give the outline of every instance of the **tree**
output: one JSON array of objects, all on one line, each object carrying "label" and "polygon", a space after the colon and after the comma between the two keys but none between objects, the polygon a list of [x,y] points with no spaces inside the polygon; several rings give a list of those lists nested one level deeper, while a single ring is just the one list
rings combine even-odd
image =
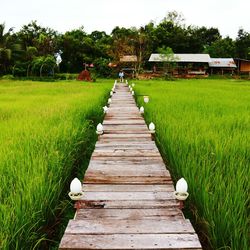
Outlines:
[{"label": "tree", "polygon": [[171,74],[175,66],[175,62],[177,58],[178,59],[174,54],[172,48],[168,47],[163,47],[158,49],[158,53],[160,54],[160,57],[163,63],[163,67],[165,72],[166,77],[169,78],[169,77],[171,78],[170,74]]},{"label": "tree", "polygon": [[0,24],[0,74],[7,73],[11,65],[12,58],[16,55],[14,54],[17,53],[21,50],[21,48],[20,44],[16,42],[13,36],[13,28],[10,28],[6,33],[5,30],[5,24]]},{"label": "tree", "polygon": [[247,32],[242,29],[241,28],[238,32],[238,36],[237,36],[235,44],[236,48],[236,56],[240,58],[246,59],[250,59],[250,33]]},{"label": "tree", "polygon": [[206,53],[210,54],[211,57],[219,58],[221,57],[228,58],[235,57],[235,42],[229,37],[227,37],[223,39],[219,39],[215,41],[209,46],[206,47],[205,50]]}]

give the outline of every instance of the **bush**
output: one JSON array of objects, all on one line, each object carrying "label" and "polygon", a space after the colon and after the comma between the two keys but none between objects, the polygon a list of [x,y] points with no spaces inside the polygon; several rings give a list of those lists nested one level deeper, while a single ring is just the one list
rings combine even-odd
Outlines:
[{"label": "bush", "polygon": [[0,78],[2,79],[7,80],[13,80],[14,78],[14,76],[9,74],[10,75],[4,75]]}]

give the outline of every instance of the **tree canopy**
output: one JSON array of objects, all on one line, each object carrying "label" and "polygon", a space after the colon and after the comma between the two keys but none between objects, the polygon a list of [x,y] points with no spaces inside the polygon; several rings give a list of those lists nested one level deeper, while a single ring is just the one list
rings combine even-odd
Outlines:
[{"label": "tree canopy", "polygon": [[110,62],[118,63],[120,57],[124,55],[137,55],[137,61],[136,67],[139,71],[147,61],[151,53],[155,53],[162,48],[171,48],[174,53],[208,53],[213,57],[233,57],[246,59],[250,59],[250,33],[241,28],[235,41],[229,37],[222,38],[219,30],[215,27],[208,27],[186,26],[184,19],[181,15],[175,12],[169,12],[165,18],[157,24],[152,21],[145,25],[139,28],[131,27],[132,28],[116,27],[112,30],[110,35],[102,31],[94,31],[88,35],[83,27],[60,34],[51,28],[39,26],[35,20],[23,26],[21,30],[15,33],[13,29],[5,31],[5,24],[0,24],[0,74],[12,73],[13,72],[20,75],[40,75],[39,71],[35,70],[35,66],[42,62],[45,64],[44,69],[46,68],[46,64],[50,65],[54,63],[53,60],[54,54],[60,50],[63,52],[61,56],[62,60],[60,67],[60,72],[78,72],[83,69],[83,64],[94,64],[99,70],[104,72]]}]

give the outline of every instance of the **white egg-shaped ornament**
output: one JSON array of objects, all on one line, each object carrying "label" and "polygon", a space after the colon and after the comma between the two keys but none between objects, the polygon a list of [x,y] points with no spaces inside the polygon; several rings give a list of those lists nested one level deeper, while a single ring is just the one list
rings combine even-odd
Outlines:
[{"label": "white egg-shaped ornament", "polygon": [[183,178],[182,178],[178,180],[176,184],[176,191],[182,193],[183,193],[187,192],[188,188],[188,185],[185,179]]},{"label": "white egg-shaped ornament", "polygon": [[78,178],[74,178],[71,183],[70,186],[70,190],[71,192],[77,194],[75,193],[80,193],[82,190],[82,185],[79,179]]},{"label": "white egg-shaped ornament", "polygon": [[132,96],[134,96],[134,91],[131,92]]},{"label": "white egg-shaped ornament", "polygon": [[82,186],[82,185],[79,179],[78,178],[74,178],[71,183],[70,185],[70,189],[69,196],[72,200],[77,200],[81,199],[83,195]]},{"label": "white egg-shaped ornament", "polygon": [[109,107],[105,106],[103,108],[104,113],[107,113],[108,112],[108,108]]},{"label": "white egg-shaped ornament", "polygon": [[149,96],[144,96],[144,102],[147,103],[149,102]]},{"label": "white egg-shaped ornament", "polygon": [[108,104],[111,104],[112,101],[110,97],[108,100]]},{"label": "white egg-shaped ornament", "polygon": [[128,84],[128,81],[126,79],[125,83]]},{"label": "white egg-shaped ornament", "polygon": [[178,200],[182,201],[186,200],[189,195],[188,191],[187,193],[188,187],[188,185],[185,179],[183,178],[181,178],[181,179],[177,181],[176,186],[176,191],[174,193],[175,198]]},{"label": "white egg-shaped ornament", "polygon": [[103,134],[103,126],[100,122],[97,126],[96,134],[97,133],[99,135]]},{"label": "white egg-shaped ornament", "polygon": [[152,121],[149,125],[149,129],[151,133],[155,133],[155,126],[153,122]]},{"label": "white egg-shaped ornament", "polygon": [[113,91],[111,89],[110,94],[111,98],[113,95]]},{"label": "white egg-shaped ornament", "polygon": [[144,107],[142,105],[139,110],[141,114],[144,114]]}]

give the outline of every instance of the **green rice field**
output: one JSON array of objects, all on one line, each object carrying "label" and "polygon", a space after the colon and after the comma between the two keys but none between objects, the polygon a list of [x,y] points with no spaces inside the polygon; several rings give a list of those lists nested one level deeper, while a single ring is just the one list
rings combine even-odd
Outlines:
[{"label": "green rice field", "polygon": [[103,117],[102,107],[108,97],[112,82],[98,83],[65,82],[55,83],[47,83],[23,81],[7,81],[1,80],[0,85],[0,174],[1,178],[0,191],[0,249],[6,250],[23,249],[46,249],[43,244],[48,241],[47,236],[51,221],[56,215],[57,210],[62,206],[61,198],[67,194],[71,179],[77,172],[83,177],[83,168],[75,169],[77,164],[90,148],[90,144],[96,141],[95,126]]},{"label": "green rice field", "polygon": [[[250,82],[233,80],[198,80],[159,81],[161,80],[135,81],[135,90],[138,106],[144,105],[145,111],[145,118],[148,124],[152,121],[156,126],[156,140],[162,154],[168,164],[174,179],[184,178],[188,181],[190,195],[185,204],[187,215],[191,217],[205,247],[209,249],[226,250],[249,250],[249,221],[250,187],[249,183],[250,175]],[[143,101],[143,95],[149,95],[150,101],[146,105]]]},{"label": "green rice field", "polygon": [[[250,81],[197,79],[189,80],[163,81],[159,80],[135,81],[135,92],[138,106],[144,105],[145,111],[145,118],[148,124],[152,121],[156,126],[156,141],[163,157],[166,162],[174,180],[184,177],[189,185],[189,197],[185,204],[184,212],[187,218],[191,218],[205,249],[226,250],[249,250],[250,192]],[[95,125],[103,119],[103,107],[108,97],[113,81],[105,80],[98,83],[85,83],[73,81],[51,82],[12,81],[2,80],[0,86],[0,173],[1,177],[0,192],[0,249],[6,250],[19,249],[56,249],[56,239],[49,237],[51,224],[58,223],[56,227],[60,227],[61,221],[56,220],[58,211],[72,205],[67,196],[71,179],[76,176],[83,178],[84,170],[96,139]],[[143,101],[143,95],[149,95],[150,101],[146,105]],[[54,243],[52,248],[49,243]]]}]

